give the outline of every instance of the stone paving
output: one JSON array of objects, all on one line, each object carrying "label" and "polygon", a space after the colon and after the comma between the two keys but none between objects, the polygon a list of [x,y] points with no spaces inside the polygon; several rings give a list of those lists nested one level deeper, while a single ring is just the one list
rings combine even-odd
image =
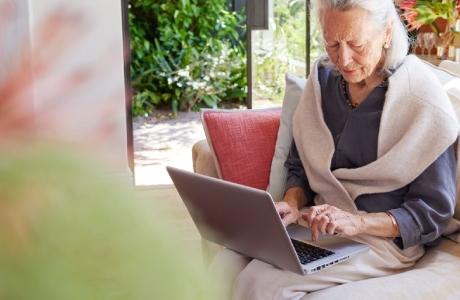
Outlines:
[{"label": "stone paving", "polygon": [[192,171],[192,158],[191,149],[193,144],[198,141],[205,138],[205,135],[201,123],[200,112],[179,112],[176,118],[172,118],[168,113],[162,112],[153,117],[147,118],[136,118],[133,123],[134,135],[135,163],[135,176],[137,185],[167,185],[172,183],[165,169],[168,165]]},{"label": "stone paving", "polygon": [[[201,123],[201,116],[200,112],[179,112],[175,118],[170,112],[164,111],[157,111],[151,117],[145,118],[135,118],[133,124],[135,171],[135,177],[136,185],[168,185],[172,184],[171,180],[165,169],[168,165],[192,171],[193,170],[191,149],[194,143],[202,139],[206,138]],[[264,108],[276,106],[281,104],[267,100],[258,100],[254,102],[254,108]]]}]

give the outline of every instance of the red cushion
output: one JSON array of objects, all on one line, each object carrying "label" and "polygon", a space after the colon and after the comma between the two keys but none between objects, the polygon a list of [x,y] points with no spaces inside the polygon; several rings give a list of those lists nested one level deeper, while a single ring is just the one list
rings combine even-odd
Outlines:
[{"label": "red cushion", "polygon": [[252,187],[265,190],[268,187],[271,164],[273,158],[280,120],[281,109],[266,109],[262,110],[237,110],[233,111],[219,110],[206,110],[203,112],[202,119],[208,141],[214,156],[219,175],[222,179]]}]

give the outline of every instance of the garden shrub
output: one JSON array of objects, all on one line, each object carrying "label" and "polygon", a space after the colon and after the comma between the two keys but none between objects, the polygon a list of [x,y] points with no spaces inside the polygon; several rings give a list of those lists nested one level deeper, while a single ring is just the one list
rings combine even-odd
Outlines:
[{"label": "garden shrub", "polygon": [[[299,67],[298,63],[305,63],[306,51],[306,0],[275,0],[273,10],[274,21],[271,26],[273,42],[272,46],[268,47],[265,45],[254,45],[254,55],[256,67],[254,88],[255,92],[259,97],[277,101],[281,101],[285,87],[284,86],[284,76],[286,72],[294,73],[299,76],[306,76],[306,71],[304,67]],[[311,19],[310,43],[310,52],[311,62],[324,53],[321,40],[321,36],[316,19]]]},{"label": "garden shrub", "polygon": [[227,0],[131,0],[129,15],[129,22],[131,35],[132,61],[131,69],[134,94],[133,101],[133,111],[135,115],[144,115],[151,112],[156,107],[168,105],[174,110],[190,110],[205,106],[215,107],[224,100],[240,102],[246,98],[247,89],[246,68],[246,51],[242,42],[244,30],[242,15],[228,11]]}]

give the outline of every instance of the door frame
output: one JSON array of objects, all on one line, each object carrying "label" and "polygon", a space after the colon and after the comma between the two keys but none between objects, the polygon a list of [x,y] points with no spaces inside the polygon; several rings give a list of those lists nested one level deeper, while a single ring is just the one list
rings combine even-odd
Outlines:
[{"label": "door frame", "polygon": [[130,32],[129,29],[129,18],[128,14],[129,6],[129,0],[121,0],[121,10],[122,24],[123,44],[124,66],[125,101],[127,140],[127,156],[129,168],[131,169],[133,175],[135,174],[134,149],[133,126],[132,101],[131,72],[130,73],[131,60]]}]

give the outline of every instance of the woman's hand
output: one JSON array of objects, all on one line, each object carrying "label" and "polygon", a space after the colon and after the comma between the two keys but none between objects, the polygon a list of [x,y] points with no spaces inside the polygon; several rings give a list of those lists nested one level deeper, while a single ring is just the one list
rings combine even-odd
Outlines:
[{"label": "woman's hand", "polygon": [[303,207],[307,204],[307,200],[303,191],[301,187],[290,187],[286,192],[284,196],[283,200],[275,203],[275,207],[282,220],[283,224],[285,227],[291,224],[296,222],[300,216],[299,207]]},{"label": "woman's hand", "polygon": [[290,224],[295,223],[300,216],[300,212],[296,206],[292,206],[287,202],[283,200],[275,203],[275,207],[277,211],[281,218],[282,222],[285,227],[289,225]]},{"label": "woman's hand", "polygon": [[325,205],[311,206],[306,212],[302,214],[302,218],[307,222],[311,232],[313,242],[318,239],[319,233],[326,234],[339,234],[349,236],[353,236],[363,232],[363,220],[361,216],[352,214],[330,205],[326,204]]}]

